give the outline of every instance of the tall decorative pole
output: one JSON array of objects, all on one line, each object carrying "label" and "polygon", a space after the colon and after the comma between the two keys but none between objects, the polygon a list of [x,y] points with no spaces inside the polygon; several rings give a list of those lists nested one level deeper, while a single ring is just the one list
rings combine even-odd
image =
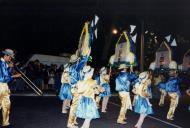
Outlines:
[{"label": "tall decorative pole", "polygon": [[141,35],[140,48],[140,70],[141,72],[144,71],[144,22],[142,19],[141,24]]}]

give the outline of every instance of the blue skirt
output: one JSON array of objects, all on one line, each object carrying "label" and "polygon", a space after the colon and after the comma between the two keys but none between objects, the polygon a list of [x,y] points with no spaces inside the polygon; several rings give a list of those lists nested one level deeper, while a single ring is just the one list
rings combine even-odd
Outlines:
[{"label": "blue skirt", "polygon": [[138,95],[136,100],[135,98],[134,106],[134,110],[136,113],[150,115],[148,114],[153,114],[153,111],[152,106],[146,98],[139,96]]},{"label": "blue skirt", "polygon": [[98,113],[98,109],[94,100],[93,99],[88,97],[82,96],[80,99],[79,103],[76,109],[76,117],[86,119],[93,119],[100,118],[99,111]]},{"label": "blue skirt", "polygon": [[99,95],[100,97],[104,97],[109,96],[110,97],[111,96],[110,85],[108,83],[104,83],[103,85],[102,83],[102,87],[106,90],[105,91],[100,93]]},{"label": "blue skirt", "polygon": [[59,94],[59,98],[62,100],[67,100],[65,99],[70,100],[72,99],[71,86],[70,84],[66,83],[64,83],[61,87]]}]

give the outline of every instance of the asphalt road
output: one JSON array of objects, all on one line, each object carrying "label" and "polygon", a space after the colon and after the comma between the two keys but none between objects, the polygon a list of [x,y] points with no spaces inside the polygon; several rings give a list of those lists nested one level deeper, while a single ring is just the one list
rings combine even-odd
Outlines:
[{"label": "asphalt road", "polygon": [[[42,97],[32,96],[11,96],[11,103],[12,101],[10,122],[14,125],[14,128],[66,128],[68,114],[61,114],[61,108],[62,102],[55,96],[46,96]],[[190,128],[190,112],[186,109],[190,103],[190,97],[184,97],[180,99],[178,108],[177,108],[174,121],[167,121],[166,116],[169,106],[168,98],[166,99],[166,103],[164,107],[158,107],[158,99],[151,100],[152,105],[153,103],[154,114],[147,117],[143,125],[143,128]],[[120,125],[115,122],[119,113],[120,107],[120,102],[117,96],[112,96],[109,102],[107,113],[101,113],[101,118],[96,120],[92,120],[91,128],[133,128],[138,118],[140,116],[132,111],[127,112],[127,125]],[[82,119],[78,119],[79,125],[80,127],[84,121]]]}]

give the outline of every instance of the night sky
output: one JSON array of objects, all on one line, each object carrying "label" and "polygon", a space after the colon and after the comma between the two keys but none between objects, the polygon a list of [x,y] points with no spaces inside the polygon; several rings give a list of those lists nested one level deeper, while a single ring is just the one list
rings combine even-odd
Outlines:
[{"label": "night sky", "polygon": [[[110,35],[111,29],[114,26],[121,30],[127,28],[129,24],[136,24],[139,30],[142,21],[144,21],[145,29],[156,31],[161,36],[169,34],[179,34],[188,39],[190,39],[190,35],[189,31],[190,27],[190,1],[186,0],[140,0],[142,1],[134,0],[74,0],[76,1],[68,0],[0,0],[0,39],[1,49],[9,47],[18,50],[18,55],[26,58],[29,54],[40,53],[55,55],[62,53],[73,53],[77,48],[80,35],[84,22],[93,18],[94,14],[96,14],[100,17],[98,39],[94,43],[92,47],[93,49],[92,54],[95,59],[99,61],[108,57],[114,53],[114,47],[115,43]],[[104,55],[103,49],[108,37],[111,38],[112,43],[108,52],[105,58],[100,57]]]}]

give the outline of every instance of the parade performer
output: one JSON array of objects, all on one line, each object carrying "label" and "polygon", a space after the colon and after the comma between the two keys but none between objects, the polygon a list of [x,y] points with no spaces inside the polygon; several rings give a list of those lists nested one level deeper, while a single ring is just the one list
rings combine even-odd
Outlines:
[{"label": "parade performer", "polygon": [[72,94],[73,96],[72,103],[70,109],[68,121],[67,127],[70,128],[74,128],[78,126],[74,126],[77,124],[76,119],[75,111],[78,104],[79,98],[79,94],[77,92],[76,83],[81,79],[80,74],[80,72],[82,69],[86,64],[88,60],[88,57],[80,57],[80,59],[74,54],[71,56],[70,63],[72,63],[69,69],[69,81],[71,85]]},{"label": "parade performer", "polygon": [[[90,22],[86,21],[82,30],[79,42],[78,48],[76,52],[73,56],[76,60],[74,62],[70,67],[69,73],[70,77],[70,84],[72,85],[72,89],[71,89],[73,96],[72,104],[70,108],[70,110],[68,122],[67,127],[70,128],[76,128],[75,124],[77,124],[76,119],[75,111],[79,101],[79,96],[80,96],[77,91],[76,84],[79,80],[83,79],[83,77],[80,73],[83,68],[87,63],[88,59],[89,61],[91,50],[91,45],[93,41],[93,40],[97,38],[97,29],[96,25],[99,19],[99,17],[95,15],[95,18]],[[94,35],[95,32],[95,37]]]},{"label": "parade performer", "polygon": [[9,82],[14,78],[20,77],[22,75],[18,73],[13,75],[12,76],[11,68],[13,68],[13,64],[11,63],[10,63],[14,57],[15,55],[13,50],[9,49],[4,49],[6,50],[2,51],[2,54],[0,62],[0,106],[2,109],[2,126],[5,127],[11,127],[9,120],[10,110],[11,105],[10,98],[10,91],[8,86],[8,82]]},{"label": "parade performer", "polygon": [[141,128],[143,123],[146,116],[150,114],[153,114],[153,111],[151,103],[149,102],[149,98],[153,97],[152,96],[151,89],[151,81],[149,77],[150,77],[148,72],[141,72],[139,76],[138,81],[135,85],[132,91],[136,96],[135,95],[134,104],[134,110],[135,112],[140,114],[140,116],[135,126],[137,128]]},{"label": "parade performer", "polygon": [[101,97],[103,97],[102,106],[101,112],[105,113],[107,108],[107,103],[108,105],[109,98],[111,95],[110,87],[109,82],[109,74],[107,73],[107,69],[104,67],[103,66],[100,70],[100,75],[97,80],[98,85],[102,86],[103,87],[105,91],[100,93],[99,96],[96,96],[96,103],[99,108],[99,103],[101,99]]},{"label": "parade performer", "polygon": [[115,49],[114,65],[119,66],[119,68],[117,69],[121,70],[121,71],[117,77],[116,80],[116,91],[118,91],[121,102],[121,108],[120,113],[117,120],[117,123],[122,124],[126,124],[126,120],[125,122],[127,109],[131,109],[132,111],[132,107],[130,95],[130,86],[132,85],[131,82],[133,81],[133,77],[132,68],[131,69],[131,73],[129,72],[127,72],[127,68],[129,69],[130,67],[138,65],[137,64],[136,57],[134,53],[135,50],[134,43],[131,38],[130,33],[126,31],[123,31],[123,32],[120,36],[116,44]]},{"label": "parade performer", "polygon": [[132,109],[132,108],[130,96],[130,83],[131,85],[128,73],[126,72],[127,70],[127,68],[125,64],[121,64],[118,69],[121,70],[115,81],[116,81],[116,91],[118,91],[120,100],[121,100],[121,107],[119,115],[117,119],[117,123],[122,124],[126,124],[125,118],[126,120],[126,115],[127,109],[133,110]]},{"label": "parade performer", "polygon": [[170,98],[170,106],[169,110],[167,114],[167,119],[170,120],[174,120],[174,115],[176,108],[178,105],[179,98],[181,94],[180,91],[179,87],[180,81],[177,74],[177,66],[176,62],[172,62],[174,63],[170,63],[169,66],[170,70],[169,73],[169,77],[168,82],[167,80],[165,87],[166,85],[166,91],[168,94]]},{"label": "parade performer", "polygon": [[69,64],[65,64],[67,65],[64,65],[64,72],[62,74],[61,81],[62,85],[60,90],[59,97],[62,101],[63,99],[62,112],[63,113],[67,113],[67,109],[70,108],[70,103],[72,99],[71,86],[69,79]]},{"label": "parade performer", "polygon": [[77,84],[77,86],[76,86],[78,90],[77,91],[80,96],[79,104],[78,105],[76,109],[76,116],[79,118],[85,119],[85,120],[81,128],[88,128],[90,127],[90,123],[92,119],[95,119],[100,117],[99,114],[98,109],[96,105],[95,98],[95,94],[97,94],[102,91],[104,91],[104,90],[101,86],[97,85],[97,84],[96,80],[93,80],[92,78],[94,70],[94,69],[89,66],[86,66],[84,70],[85,73],[84,80],[80,80]]}]

